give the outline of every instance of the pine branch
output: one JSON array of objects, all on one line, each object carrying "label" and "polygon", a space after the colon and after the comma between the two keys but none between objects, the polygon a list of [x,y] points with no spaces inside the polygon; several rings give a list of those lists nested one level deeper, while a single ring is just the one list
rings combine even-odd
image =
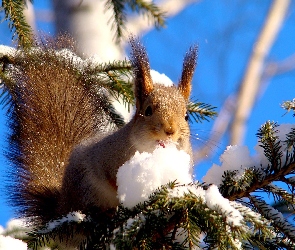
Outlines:
[{"label": "pine branch", "polygon": [[2,83],[1,86],[0,100],[0,104],[1,106],[2,104],[4,109],[6,107],[8,110],[8,114],[11,107],[13,100],[11,95],[10,94],[9,89],[12,88],[13,84],[14,84],[12,80],[4,73],[1,70],[0,73],[0,78]]},{"label": "pine branch", "polygon": [[295,188],[295,177],[293,176],[289,178],[284,178],[283,181],[288,185],[291,190],[294,190]]},{"label": "pine branch", "polygon": [[[249,184],[249,188],[245,189],[246,190],[241,189],[229,195],[224,192],[222,192],[224,196],[230,200],[234,200],[245,197],[249,197],[250,193],[260,189],[275,181],[279,181],[284,179],[285,176],[291,173],[294,173],[295,163],[295,162],[294,162],[287,165],[282,168],[277,172],[275,174],[271,174],[265,177],[263,180],[259,181],[254,181],[250,183]],[[256,178],[252,180],[257,180],[260,178]]]},{"label": "pine branch", "polygon": [[12,48],[5,46],[1,46],[0,44],[0,85],[1,83],[0,104],[7,108],[9,114],[10,113],[12,104],[13,102],[13,96],[10,94],[14,92],[13,91],[15,85],[15,81],[12,79],[12,75],[9,72],[10,68],[13,63],[14,59],[13,60],[14,56],[16,50]]},{"label": "pine branch", "polygon": [[[228,249],[229,246],[234,247],[237,242],[235,237],[245,239],[249,238],[244,233],[244,227],[242,230],[237,228],[233,225],[229,225],[233,231],[233,235],[229,235],[223,231],[223,225],[225,230],[229,226],[225,219],[226,215],[217,207],[213,210],[208,208],[206,204],[197,196],[190,192],[182,198],[171,198],[171,196],[168,202],[164,200],[156,207],[153,209],[169,207],[169,201],[173,203],[172,207],[175,209],[181,209],[182,213],[180,217],[180,222],[176,223],[186,230],[189,228],[192,233],[188,235],[185,241],[187,243],[191,242],[195,246],[198,241],[198,236],[197,232],[205,232],[207,235],[205,242],[212,246],[218,246],[218,249]],[[244,217],[244,220],[253,225],[257,232],[261,231],[263,235],[271,236],[269,230],[265,226],[266,221],[253,212],[248,208],[237,203],[233,203],[232,205],[239,210]],[[173,228],[170,224],[170,230]],[[175,219],[175,215],[171,218]],[[190,226],[188,227],[187,228],[188,222]],[[161,198],[162,198],[163,192]]]},{"label": "pine branch", "polygon": [[215,107],[214,107],[209,104],[207,104],[199,102],[189,102],[187,108],[190,120],[191,121],[201,122],[204,120],[209,121],[209,118],[213,119],[213,117],[217,115],[217,112],[213,110],[217,108]]},{"label": "pine branch", "polygon": [[[123,35],[123,31],[126,21],[126,15],[125,10],[124,1],[118,0],[108,0],[106,4],[106,8],[109,9],[113,8],[112,9],[113,13],[113,21],[111,27],[111,28],[116,30],[116,42],[119,43],[121,38]],[[111,21],[110,19],[109,22]]]},{"label": "pine branch", "polygon": [[[44,53],[52,53],[52,56],[59,60],[62,65],[72,71],[74,75],[76,75],[81,78],[84,83],[90,86],[95,86],[95,89],[106,89],[117,101],[123,101],[130,109],[130,105],[134,104],[133,83],[132,85],[133,74],[130,62],[126,60],[122,61],[117,61],[106,63],[93,64],[93,62],[84,61],[71,51],[67,50],[61,50],[51,51],[51,47],[57,46],[52,41],[50,42],[43,41],[46,47],[40,50],[28,51],[26,53],[19,51],[16,56],[12,55],[2,55],[0,62],[3,67],[8,69],[9,65],[21,68],[25,58],[28,57],[32,60],[40,60],[40,59]],[[199,102],[190,102],[188,106],[188,112],[191,118],[190,120],[200,122],[204,120],[208,121],[208,118],[212,118],[217,114],[214,110],[215,108],[210,105]],[[123,125],[123,121],[117,114],[110,103],[110,102],[105,101],[104,111],[108,111],[113,122],[119,126]],[[6,84],[6,88],[13,88],[13,83],[8,74],[5,75],[3,70],[1,77]],[[5,95],[5,101],[9,101],[9,99]],[[96,92],[101,94],[101,90]]]},{"label": "pine branch", "polygon": [[165,25],[165,12],[162,12],[157,5],[156,6],[153,2],[141,0],[129,0],[128,3],[130,7],[132,10],[147,16],[152,19],[153,19],[155,27],[157,28],[164,27]]},{"label": "pine branch", "polygon": [[[219,188],[220,192],[224,195],[223,196],[231,200],[235,200],[243,197],[247,197],[247,196],[251,191],[248,192],[261,178],[260,179],[261,173],[254,168],[253,169],[249,169],[245,170],[242,177],[237,179],[236,174],[237,176],[237,171],[226,171],[223,175],[222,183]],[[238,195],[236,194],[240,194],[240,196]]]},{"label": "pine branch", "polygon": [[282,155],[280,142],[278,139],[276,127],[278,127],[277,123],[271,122],[269,121],[262,125],[257,134],[258,139],[259,137],[260,146],[264,149],[264,153],[265,155],[268,159],[271,164],[269,169],[268,167],[268,171],[275,171],[281,168],[281,159]]},{"label": "pine branch", "polygon": [[[257,135],[260,139],[260,145],[264,150],[265,155],[268,159],[270,163],[268,166],[261,166],[260,168],[254,167],[245,171],[244,176],[240,180],[236,180],[234,174],[225,174],[225,178],[220,188],[223,195],[230,200],[234,200],[245,197],[248,197],[252,191],[253,192],[262,189],[270,184],[275,181],[286,181],[285,176],[295,173],[294,169],[295,165],[295,150],[293,147],[291,152],[287,152],[286,157],[283,165],[282,158],[281,145],[279,140],[275,133],[277,125],[274,123],[267,122],[266,124],[261,127]],[[245,182],[246,186],[239,183]]]},{"label": "pine branch", "polygon": [[152,2],[148,1],[140,0],[123,0],[125,1],[117,0],[108,0],[106,3],[106,9],[112,9],[113,14],[112,19],[114,20],[109,20],[109,22],[112,21],[112,29],[115,29],[116,33],[116,41],[118,44],[123,36],[123,31],[124,31],[127,18],[126,9],[126,4],[133,12],[137,12],[139,14],[146,15],[149,19],[153,20],[155,27],[158,28],[165,26],[165,13],[160,10],[159,7]]},{"label": "pine branch", "polygon": [[11,31],[15,30],[15,34],[13,34],[13,39],[16,39],[15,35],[17,35],[19,45],[24,48],[30,48],[33,43],[33,35],[31,28],[27,22],[26,21],[23,13],[25,1],[21,0],[2,0],[2,6],[1,10],[4,11],[5,17],[5,19],[9,21],[9,27]]},{"label": "pine branch", "polygon": [[277,201],[278,199],[280,203],[282,202],[290,208],[288,209],[290,209],[294,210],[295,206],[295,195],[293,194],[288,193],[287,191],[273,184],[270,184],[262,188],[266,191],[266,192],[271,193],[276,197],[277,197]]},{"label": "pine branch", "polygon": [[288,222],[281,213],[272,207],[262,200],[257,197],[253,196],[249,197],[251,201],[256,207],[263,216],[273,222],[274,227],[279,229],[280,234],[284,234],[282,237],[281,241],[288,240],[293,249],[295,242],[295,227]]},{"label": "pine branch", "polygon": [[101,87],[108,89],[112,95],[116,100],[120,101],[120,98],[122,98],[122,101],[127,104],[129,109],[129,105],[134,103],[133,85],[132,81],[133,77],[133,73],[130,62],[126,60],[122,61],[116,61],[109,63],[102,63],[98,65],[94,66],[91,64],[85,66],[82,72],[78,73],[82,75],[84,81],[89,84],[93,84],[93,82],[99,82]]},{"label": "pine branch", "polygon": [[287,145],[288,148],[295,147],[295,128],[292,128],[290,132],[286,135],[286,141],[285,141]]},{"label": "pine branch", "polygon": [[282,104],[282,108],[284,108],[288,112],[292,110],[293,110],[294,113],[295,111],[295,99],[291,100],[293,101],[286,101]]},{"label": "pine branch", "polygon": [[[238,223],[231,221],[232,214],[218,207],[210,207],[200,196],[195,194],[195,188],[200,188],[204,191],[200,184],[192,184],[188,186],[180,186],[173,182],[161,187],[150,196],[149,200],[136,206],[132,209],[128,209],[123,207],[119,207],[114,215],[109,217],[104,214],[97,216],[98,213],[94,211],[82,221],[75,223],[62,218],[50,223],[46,226],[35,230],[30,234],[33,238],[29,245],[32,247],[36,246],[42,242],[47,242],[52,238],[61,241],[68,240],[64,238],[79,233],[87,234],[87,240],[81,245],[81,249],[99,249],[112,243],[119,249],[161,249],[165,248],[182,249],[192,249],[200,243],[199,233],[203,232],[207,234],[204,241],[209,248],[217,247],[219,249],[238,249],[242,241],[248,241],[254,235],[261,234],[260,240],[271,238],[271,231],[267,225],[267,221],[248,208],[235,202],[230,203],[241,215],[242,220]],[[180,196],[175,196],[175,192],[182,192],[187,191]],[[181,233],[183,237],[182,241],[176,239]],[[55,225],[54,227],[48,225]]]}]

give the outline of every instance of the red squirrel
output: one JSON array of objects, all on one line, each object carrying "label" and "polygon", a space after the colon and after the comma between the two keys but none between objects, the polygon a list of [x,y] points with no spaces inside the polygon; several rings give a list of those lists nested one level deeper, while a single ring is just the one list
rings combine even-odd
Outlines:
[{"label": "red squirrel", "polygon": [[86,212],[94,207],[104,211],[119,205],[117,194],[116,175],[119,167],[132,157],[136,151],[143,152],[152,152],[159,144],[164,145],[169,141],[173,141],[177,147],[192,155],[190,140],[190,131],[187,119],[187,106],[191,90],[191,82],[196,65],[197,53],[197,46],[192,46],[185,56],[180,80],[177,86],[168,87],[152,82],[148,57],[144,46],[136,39],[132,37],[130,43],[132,52],[130,58],[134,74],[134,90],[136,109],[134,116],[125,126],[109,135],[104,132],[100,127],[106,115],[102,109],[103,99],[98,98],[94,93],[95,89],[83,82],[83,78],[72,69],[75,62],[70,59],[63,59],[51,48],[44,47],[29,51],[20,51],[14,55],[13,68],[8,68],[15,85],[9,89],[13,103],[11,126],[12,131],[10,159],[14,164],[14,179],[11,192],[11,201],[19,210],[21,216],[33,217],[35,223],[44,223],[73,211],[78,211]]}]

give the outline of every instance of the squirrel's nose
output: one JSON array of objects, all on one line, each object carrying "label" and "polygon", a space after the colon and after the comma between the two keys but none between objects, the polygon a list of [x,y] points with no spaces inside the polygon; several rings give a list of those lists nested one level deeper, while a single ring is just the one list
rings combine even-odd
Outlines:
[{"label": "squirrel's nose", "polygon": [[169,136],[174,134],[175,132],[175,130],[171,127],[170,127],[166,129],[165,130],[166,135],[168,135]]},{"label": "squirrel's nose", "polygon": [[176,130],[175,124],[172,122],[166,122],[164,125],[164,132],[165,132],[167,136],[173,136],[171,135],[175,134]]},{"label": "squirrel's nose", "polygon": [[164,131],[167,133],[165,134],[169,136],[174,134],[174,131],[172,131],[168,130],[170,131]]}]

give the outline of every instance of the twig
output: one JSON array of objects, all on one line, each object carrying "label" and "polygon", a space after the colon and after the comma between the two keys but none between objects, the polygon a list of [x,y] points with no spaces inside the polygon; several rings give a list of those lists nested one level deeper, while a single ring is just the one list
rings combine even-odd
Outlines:
[{"label": "twig", "polygon": [[256,182],[247,189],[245,190],[241,190],[232,194],[233,195],[226,196],[225,194],[225,197],[232,201],[233,201],[240,198],[248,197],[250,194],[250,193],[255,191],[261,188],[266,186],[271,183],[271,182],[276,181],[283,179],[286,175],[290,174],[295,168],[295,163],[291,163],[287,166],[282,167],[278,172],[277,172],[268,176],[263,180],[259,182],[259,181]]}]

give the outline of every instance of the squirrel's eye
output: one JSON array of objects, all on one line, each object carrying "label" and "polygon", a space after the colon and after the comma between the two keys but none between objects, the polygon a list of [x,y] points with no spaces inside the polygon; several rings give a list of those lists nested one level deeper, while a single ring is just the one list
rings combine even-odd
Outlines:
[{"label": "squirrel's eye", "polygon": [[151,116],[153,112],[152,109],[152,107],[150,106],[148,106],[145,111],[145,116]]},{"label": "squirrel's eye", "polygon": [[187,112],[185,115],[185,120],[188,121],[189,116]]}]

